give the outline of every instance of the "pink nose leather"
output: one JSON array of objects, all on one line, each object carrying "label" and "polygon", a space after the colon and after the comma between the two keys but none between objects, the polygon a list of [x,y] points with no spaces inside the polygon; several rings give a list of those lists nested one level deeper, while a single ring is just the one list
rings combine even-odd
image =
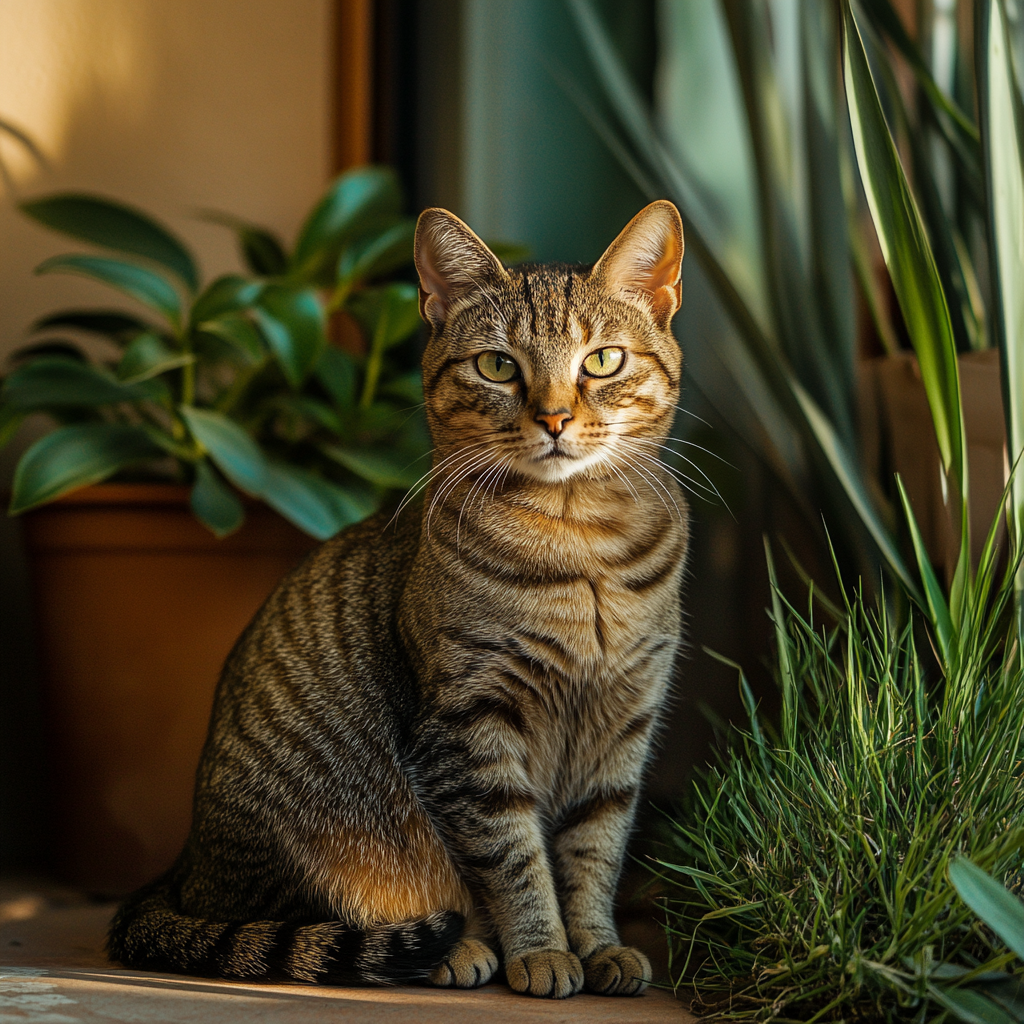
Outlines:
[{"label": "pink nose leather", "polygon": [[552,413],[539,413],[536,417],[536,421],[543,424],[552,437],[557,437],[563,431],[565,423],[572,419],[571,412],[564,410],[560,410]]}]

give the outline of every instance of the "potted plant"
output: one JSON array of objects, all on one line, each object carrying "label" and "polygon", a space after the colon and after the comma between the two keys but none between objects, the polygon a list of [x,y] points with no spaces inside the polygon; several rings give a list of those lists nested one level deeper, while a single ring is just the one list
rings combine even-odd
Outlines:
[{"label": "potted plant", "polygon": [[[312,545],[375,509],[395,487],[406,487],[425,471],[427,447],[416,346],[417,290],[407,281],[376,282],[411,261],[412,221],[401,215],[401,194],[392,171],[366,167],[341,176],[311,212],[290,251],[267,230],[224,215],[212,215],[237,233],[248,273],[223,275],[202,287],[195,259],[183,243],[151,217],[110,200],[75,194],[50,195],[21,204],[26,215],[105,251],[51,257],[36,272],[82,274],[135,299],[143,310],[77,309],[59,311],[33,325],[37,340],[17,353],[0,389],[0,442],[7,442],[28,415],[44,413],[54,426],[24,452],[16,468],[10,512],[26,515],[26,535],[34,573],[53,777],[55,865],[66,879],[110,891],[129,888],[169,863],[187,830],[192,777],[219,668],[234,639],[281,575]],[[355,319],[364,342],[344,349],[328,341],[329,325],[339,314]],[[78,339],[86,334],[98,339],[103,355],[91,359]]]}]

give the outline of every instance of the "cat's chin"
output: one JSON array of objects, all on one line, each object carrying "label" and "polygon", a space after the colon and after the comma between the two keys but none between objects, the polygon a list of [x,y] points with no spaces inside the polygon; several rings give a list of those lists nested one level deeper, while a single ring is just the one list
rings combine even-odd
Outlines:
[{"label": "cat's chin", "polygon": [[514,466],[523,477],[540,482],[553,484],[563,482],[586,473],[603,460],[603,453],[596,452],[583,455],[574,455],[549,453],[545,457],[522,458]]}]

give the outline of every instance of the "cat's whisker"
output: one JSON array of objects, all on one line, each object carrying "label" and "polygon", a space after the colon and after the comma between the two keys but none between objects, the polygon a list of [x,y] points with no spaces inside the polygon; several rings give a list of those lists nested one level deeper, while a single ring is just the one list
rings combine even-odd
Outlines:
[{"label": "cat's whisker", "polygon": [[635,504],[640,504],[639,494],[633,486],[626,475],[616,465],[612,464],[611,467],[613,473],[625,486],[632,496]]},{"label": "cat's whisker", "polygon": [[695,413],[677,404],[673,406],[677,411],[696,419],[713,430],[714,428],[712,424],[702,417]]},{"label": "cat's whisker", "polygon": [[618,456],[628,464],[653,491],[671,517],[673,511],[665,500],[664,494],[667,494],[674,507],[676,514],[681,515],[677,502],[668,487],[653,474],[638,462],[630,455],[619,451]]},{"label": "cat's whisker", "polygon": [[[389,527],[393,524],[400,514],[431,482],[434,477],[450,462],[471,450],[477,449],[491,443],[487,440],[472,445],[457,449],[439,463],[434,465],[411,486],[399,504],[392,518],[387,525]],[[432,455],[437,452],[438,448],[433,448],[428,454]]]},{"label": "cat's whisker", "polygon": [[473,452],[468,460],[459,464],[452,476],[442,482],[438,487],[433,496],[426,517],[426,528],[428,539],[430,535],[430,527],[433,511],[437,504],[443,501],[466,479],[473,473],[487,464],[491,456],[490,450],[482,453]]},{"label": "cat's whisker", "polygon": [[492,479],[496,480],[502,468],[512,458],[507,456],[504,460],[500,460],[486,470],[478,479],[468,493],[462,504],[456,526],[456,551],[458,555],[461,538],[461,527],[464,515],[468,508],[471,514],[474,497],[479,491],[481,506],[486,498],[488,485]]},{"label": "cat's whisker", "polygon": [[639,458],[656,466],[668,473],[686,490],[697,497],[708,501],[713,494],[724,506],[725,503],[717,489],[713,484],[709,485],[704,484],[676,468],[653,456],[642,449],[632,448],[631,451],[635,458]]},{"label": "cat's whisker", "polygon": [[668,453],[680,459],[702,476],[707,483],[702,484],[672,467],[667,467],[674,472],[678,472],[686,479],[696,485],[716,494],[721,501],[721,496],[716,486],[710,477],[701,467],[686,456],[669,448],[663,443],[651,442],[635,437],[632,442],[646,445]]}]

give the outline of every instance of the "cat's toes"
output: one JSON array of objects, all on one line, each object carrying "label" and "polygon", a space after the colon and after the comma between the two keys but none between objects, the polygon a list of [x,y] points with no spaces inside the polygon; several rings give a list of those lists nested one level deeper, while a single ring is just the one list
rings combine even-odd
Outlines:
[{"label": "cat's toes", "polygon": [[479,940],[470,938],[460,940],[444,959],[429,975],[430,984],[440,987],[474,988],[487,983],[492,978],[498,967],[498,958],[494,951],[486,944]]},{"label": "cat's toes", "polygon": [[596,951],[583,961],[585,987],[588,992],[607,995],[635,995],[643,991],[653,976],[648,958],[640,951],[632,947],[608,946]]},{"label": "cat's toes", "polygon": [[538,949],[510,958],[505,965],[506,978],[511,988],[518,992],[540,997],[561,999],[578,993],[583,986],[584,975],[582,966],[576,954],[552,949]]}]

